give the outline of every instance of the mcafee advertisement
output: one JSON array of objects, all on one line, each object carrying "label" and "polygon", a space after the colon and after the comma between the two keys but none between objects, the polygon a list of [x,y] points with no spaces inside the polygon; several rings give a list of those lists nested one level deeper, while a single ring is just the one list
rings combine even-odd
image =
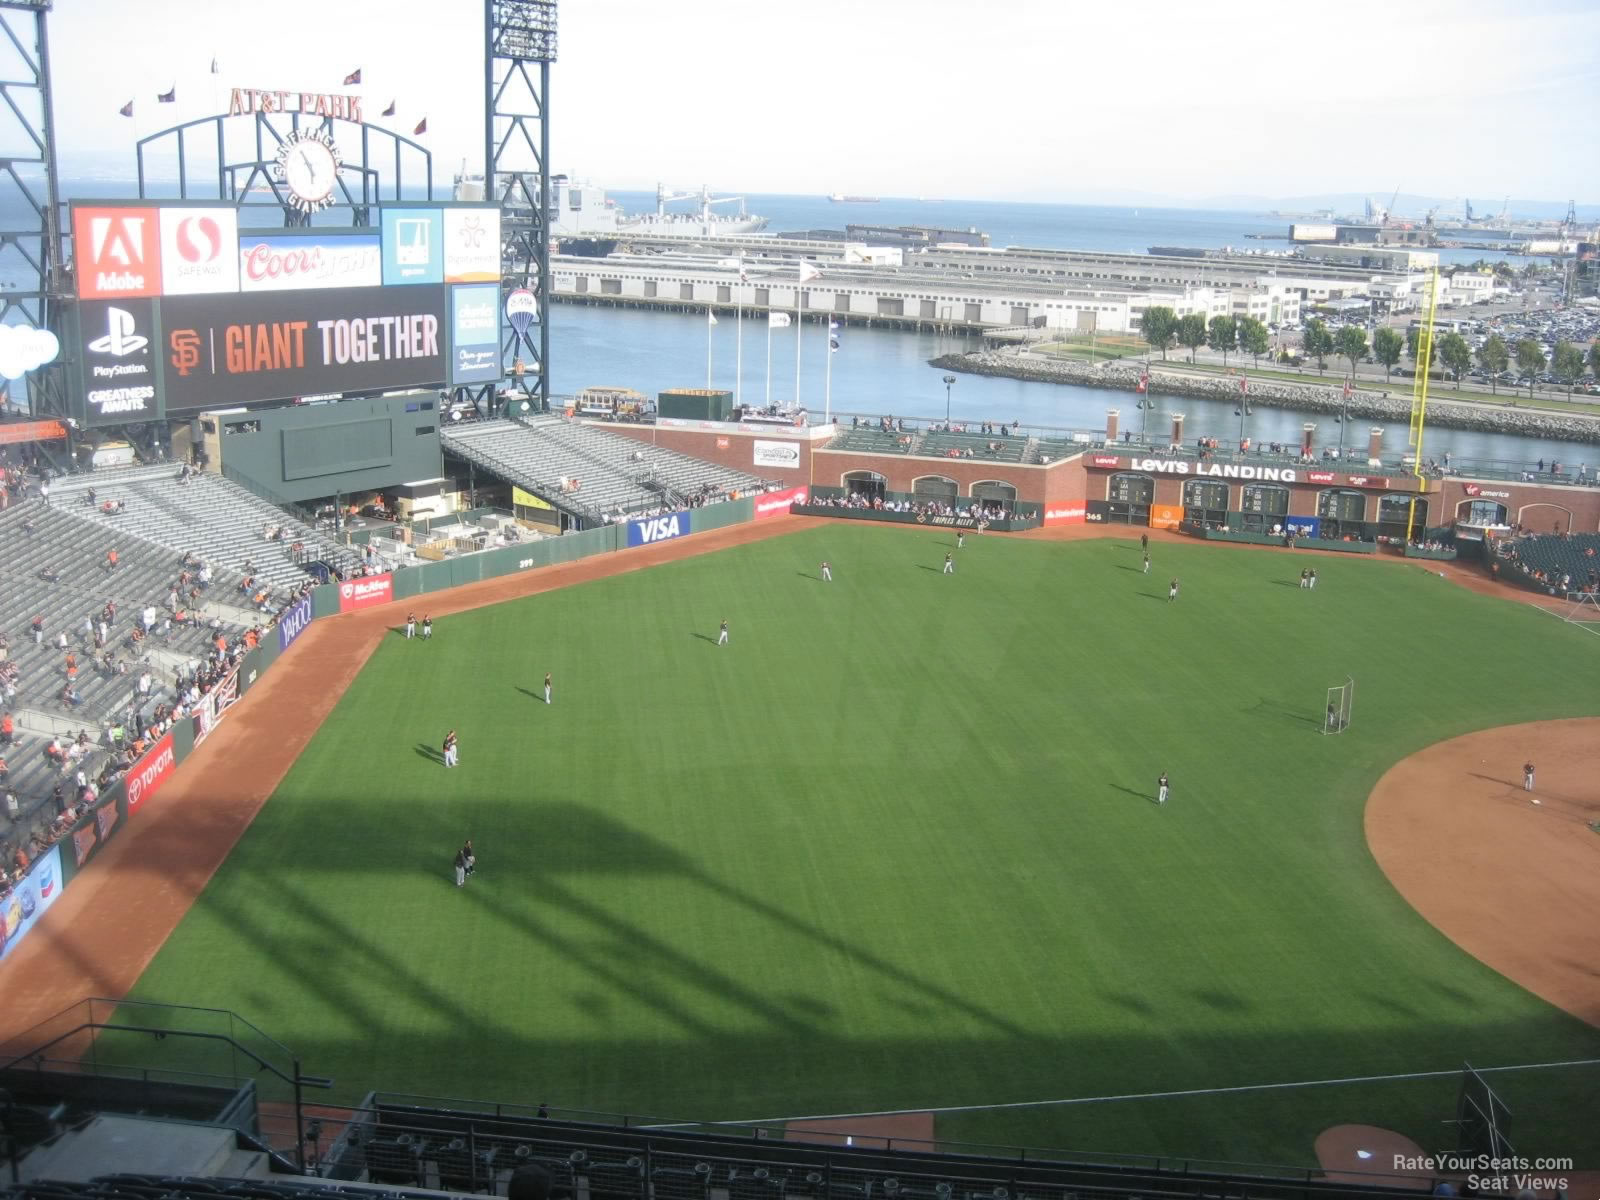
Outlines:
[{"label": "mcafee advertisement", "polygon": [[448,336],[445,288],[436,284],[395,288],[317,290],[201,297],[171,297],[162,303],[164,381],[168,411],[214,407],[316,394],[365,391],[442,384],[448,376]]},{"label": "mcafee advertisement", "polygon": [[389,602],[393,597],[392,574],[384,574],[360,577],[339,583],[340,613],[355,611]]}]

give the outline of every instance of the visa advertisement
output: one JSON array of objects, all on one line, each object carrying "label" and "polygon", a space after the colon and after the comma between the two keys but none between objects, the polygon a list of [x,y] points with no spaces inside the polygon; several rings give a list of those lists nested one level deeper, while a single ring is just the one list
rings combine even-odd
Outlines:
[{"label": "visa advertisement", "polygon": [[447,374],[446,288],[439,285],[426,287],[340,289],[164,299],[161,305],[165,394],[169,412],[309,395],[444,384]]},{"label": "visa advertisement", "polygon": [[633,547],[649,545],[683,536],[691,532],[691,511],[681,511],[656,517],[628,522],[628,546]]},{"label": "visa advertisement", "polygon": [[0,900],[0,958],[8,955],[43,914],[51,907],[62,891],[60,846],[58,842],[33,862],[23,880],[12,889],[10,895]]},{"label": "visa advertisement", "polygon": [[450,379],[451,384],[491,383],[502,375],[499,345],[499,285],[493,283],[451,287],[452,361]]},{"label": "visa advertisement", "polygon": [[382,281],[383,285],[436,284],[444,281],[444,244],[442,212],[439,208],[386,208],[381,212],[382,248]]}]

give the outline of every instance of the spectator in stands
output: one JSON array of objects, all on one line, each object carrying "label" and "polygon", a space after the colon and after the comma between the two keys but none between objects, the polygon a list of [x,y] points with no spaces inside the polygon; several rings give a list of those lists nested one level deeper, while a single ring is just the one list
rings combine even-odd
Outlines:
[{"label": "spectator in stands", "polygon": [[105,558],[105,567],[108,573],[115,572],[119,565],[119,556],[118,552],[114,547],[107,551]]},{"label": "spectator in stands", "polygon": [[0,745],[12,745],[15,740],[15,726],[13,714],[7,710],[0,718]]},{"label": "spectator in stands", "polygon": [[54,644],[57,649],[64,652],[68,649],[69,645],[68,634],[64,631],[59,631],[54,640]]},{"label": "spectator in stands", "polygon": [[43,617],[41,613],[32,619],[30,626],[35,644],[37,646],[42,644],[43,638]]},{"label": "spectator in stands", "polygon": [[91,485],[87,490],[85,499],[88,506],[91,507],[95,506],[97,499],[96,489]]},{"label": "spectator in stands", "polygon": [[47,564],[38,571],[38,578],[46,582],[53,584],[59,582],[60,574],[58,570],[51,565]]},{"label": "spectator in stands", "polygon": [[76,708],[82,704],[82,698],[74,684],[68,683],[64,688],[60,697],[62,703],[70,708]]}]

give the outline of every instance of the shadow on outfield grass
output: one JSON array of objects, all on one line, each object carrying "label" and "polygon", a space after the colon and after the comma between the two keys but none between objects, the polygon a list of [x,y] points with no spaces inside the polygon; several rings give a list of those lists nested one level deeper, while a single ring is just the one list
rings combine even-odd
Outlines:
[{"label": "shadow on outfield grass", "polygon": [[514,689],[525,696],[542,704],[544,703],[544,698],[542,694],[520,686],[519,685]]},{"label": "shadow on outfield grass", "polygon": [[1249,714],[1257,714],[1312,726],[1321,729],[1322,721],[1318,717],[1262,699],[1254,705],[1240,710]]},{"label": "shadow on outfield grass", "polygon": [[820,581],[820,577],[804,571],[797,571],[796,573],[799,577],[815,581]]},{"label": "shadow on outfield grass", "polygon": [[707,642],[715,646],[718,643],[716,638],[704,633],[696,631],[691,636],[697,639]]},{"label": "shadow on outfield grass", "polygon": [[428,744],[420,743],[415,748],[416,753],[421,757],[428,759],[436,763],[442,764],[444,760],[443,751]]},{"label": "shadow on outfield grass", "polygon": [[1114,784],[1111,785],[1114,789],[1135,797],[1152,804],[1156,804],[1156,799],[1154,795],[1136,789]]},{"label": "shadow on outfield grass", "polygon": [[1298,588],[1304,586],[1297,581],[1279,579],[1275,579],[1270,582],[1279,586],[1290,587],[1294,587]]}]

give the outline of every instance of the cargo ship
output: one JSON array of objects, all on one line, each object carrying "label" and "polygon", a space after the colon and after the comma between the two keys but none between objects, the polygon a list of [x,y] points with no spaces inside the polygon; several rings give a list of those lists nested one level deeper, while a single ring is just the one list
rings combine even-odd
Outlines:
[{"label": "cargo ship", "polygon": [[880,203],[879,198],[874,196],[848,195],[835,192],[828,196],[829,201],[835,203]]},{"label": "cargo ship", "polygon": [[[655,212],[630,215],[607,196],[604,188],[560,174],[550,176],[550,236],[560,252],[589,256],[606,256],[629,238],[661,236],[711,238],[757,233],[767,226],[768,218],[746,213],[742,196],[714,197],[705,185],[696,193],[674,193],[658,184]],[[468,201],[485,199],[483,175],[466,173],[465,167],[455,178],[454,199]],[[670,211],[667,205],[690,199],[700,201],[696,211]],[[717,213],[715,206],[738,203],[738,213]],[[496,195],[505,190],[497,186]]]}]

